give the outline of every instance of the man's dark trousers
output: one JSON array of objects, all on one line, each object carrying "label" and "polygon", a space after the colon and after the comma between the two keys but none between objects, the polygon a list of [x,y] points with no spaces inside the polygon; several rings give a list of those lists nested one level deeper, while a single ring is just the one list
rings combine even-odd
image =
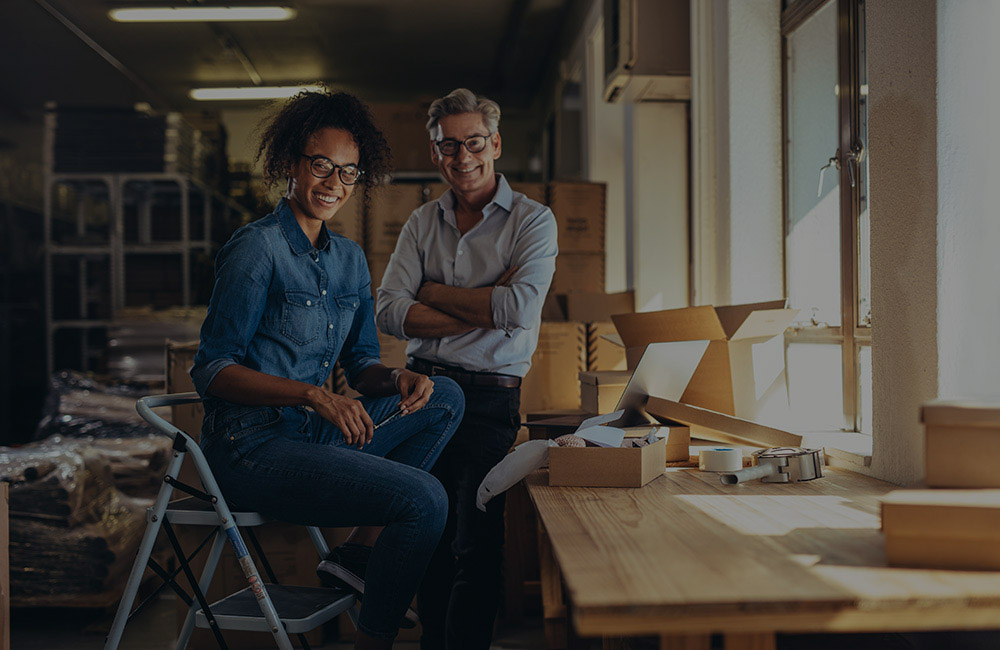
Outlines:
[{"label": "man's dark trousers", "polygon": [[503,576],[502,568],[504,535],[504,494],[493,498],[484,513],[476,507],[476,497],[479,485],[491,468],[504,458],[513,443],[520,424],[520,388],[466,386],[462,385],[466,400],[465,416],[456,433],[431,471],[443,484],[449,494],[449,518],[442,538],[428,567],[418,595],[418,608],[423,627],[421,650],[489,650],[502,592]]}]

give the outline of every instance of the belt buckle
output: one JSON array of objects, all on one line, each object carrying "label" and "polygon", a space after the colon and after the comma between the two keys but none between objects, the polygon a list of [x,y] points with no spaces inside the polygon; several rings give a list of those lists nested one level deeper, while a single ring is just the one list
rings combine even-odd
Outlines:
[{"label": "belt buckle", "polygon": [[446,368],[436,365],[431,364],[430,371],[431,376],[443,375],[447,372]]}]

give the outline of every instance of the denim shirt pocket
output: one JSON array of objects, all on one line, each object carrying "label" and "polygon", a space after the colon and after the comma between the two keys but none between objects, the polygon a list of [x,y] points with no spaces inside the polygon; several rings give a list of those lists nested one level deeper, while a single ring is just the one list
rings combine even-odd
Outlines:
[{"label": "denim shirt pocket", "polygon": [[301,290],[284,290],[284,300],[281,307],[281,334],[299,345],[304,345],[315,341],[319,336],[322,314],[322,306],[318,296],[313,292]]},{"label": "denim shirt pocket", "polygon": [[344,295],[335,297],[340,324],[341,336],[345,338],[348,334],[354,320],[355,314],[360,304],[360,300],[356,294],[346,294]]}]

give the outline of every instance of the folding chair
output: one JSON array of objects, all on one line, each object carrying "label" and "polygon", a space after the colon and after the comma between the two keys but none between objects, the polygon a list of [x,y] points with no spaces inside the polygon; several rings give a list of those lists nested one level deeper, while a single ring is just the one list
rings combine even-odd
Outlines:
[{"label": "folding chair", "polygon": [[[228,649],[221,630],[271,631],[278,649],[293,650],[288,634],[297,634],[303,648],[309,649],[304,633],[347,611],[356,625],[355,594],[347,590],[279,585],[253,531],[253,527],[267,523],[268,519],[255,512],[231,512],[197,443],[186,434],[154,413],[152,408],[200,402],[200,397],[193,393],[149,396],[137,400],[136,410],[150,424],[174,438],[173,453],[154,505],[147,510],[147,525],[104,649],[117,650],[126,624],[169,585],[190,607],[177,642],[177,650],[185,650],[195,626],[211,629],[221,649]],[[247,587],[210,605],[205,596],[227,539],[231,545],[247,580]],[[180,547],[173,525],[212,527],[212,531],[190,555]],[[150,556],[160,529],[165,532],[176,557],[179,567],[169,572]],[[164,582],[132,612],[132,607],[147,565]],[[183,462],[189,454],[204,489],[184,484],[177,479]],[[208,543],[212,542],[200,579],[195,577],[190,562]],[[307,527],[321,560],[330,551],[318,528]],[[239,529],[244,529],[267,574],[269,584],[263,581]],[[193,593],[193,598],[174,580],[183,571]],[[178,501],[169,502],[175,488],[190,496]]]}]

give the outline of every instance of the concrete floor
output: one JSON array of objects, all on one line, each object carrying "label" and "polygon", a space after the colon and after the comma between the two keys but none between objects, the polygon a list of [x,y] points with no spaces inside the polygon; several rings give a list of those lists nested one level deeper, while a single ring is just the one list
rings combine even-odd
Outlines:
[{"label": "concrete floor", "polygon": [[[105,633],[111,625],[113,614],[98,610],[75,609],[14,609],[11,614],[12,629],[11,638],[13,650],[103,650]],[[120,650],[173,650],[176,639],[176,622],[175,618],[176,596],[172,594],[163,594],[126,627]],[[515,629],[501,630],[491,650],[540,650],[546,647],[540,620],[529,620],[525,625]],[[314,650],[352,650],[353,644],[332,641],[318,647],[314,646]],[[399,650],[418,650],[418,644],[413,642],[399,642],[393,647]]]}]

